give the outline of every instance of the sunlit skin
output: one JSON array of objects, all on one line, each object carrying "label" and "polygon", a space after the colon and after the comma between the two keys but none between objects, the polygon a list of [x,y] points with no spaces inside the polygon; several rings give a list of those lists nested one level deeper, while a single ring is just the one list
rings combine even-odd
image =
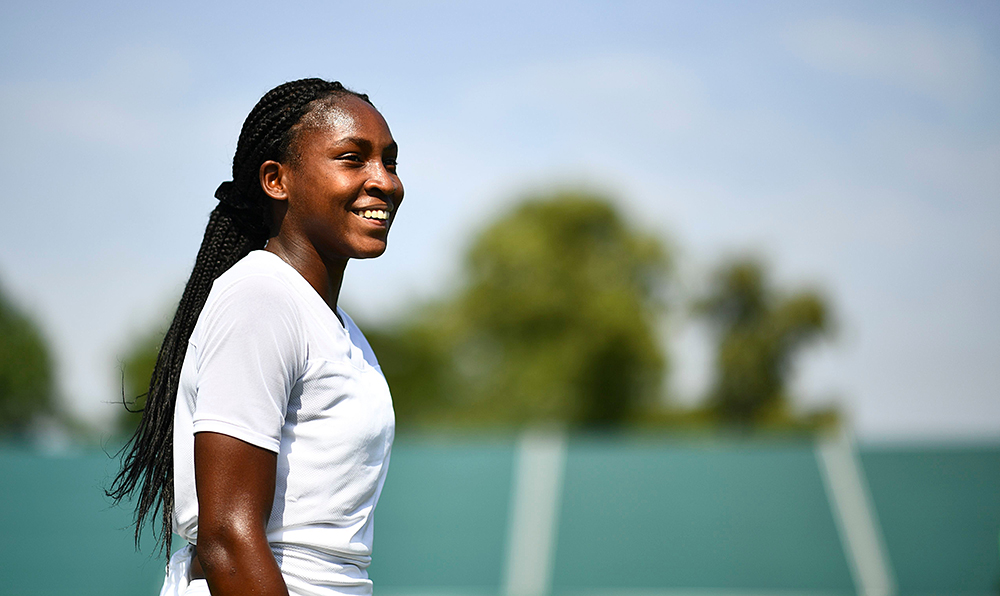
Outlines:
[{"label": "sunlit skin", "polygon": [[[348,97],[336,108],[318,119],[318,126],[308,126],[300,131],[293,148],[299,157],[287,164],[271,161],[262,164],[260,172],[261,186],[275,202],[275,221],[279,228],[278,234],[268,242],[266,249],[282,258],[296,269],[316,290],[332,308],[336,307],[347,259],[377,257],[383,253],[392,219],[403,198],[403,187],[396,173],[397,146],[385,121],[379,112],[359,98]],[[390,219],[383,221],[363,218],[358,212],[366,209],[390,211]]]},{"label": "sunlit skin", "polygon": [[[372,106],[355,97],[345,97],[332,109],[304,116],[287,162],[267,161],[260,168],[260,185],[273,200],[273,215],[278,232],[265,247],[294,267],[335,311],[348,259],[377,257],[384,252],[390,224],[403,198],[403,188],[396,173],[397,146],[384,119]],[[277,454],[221,433],[201,432],[195,434],[194,451],[196,488],[199,507],[198,549],[192,563],[192,578],[206,577],[213,596],[242,595],[288,596],[288,592],[267,540],[266,529],[275,491]],[[390,212],[387,220],[366,219],[361,215],[366,209]]]}]

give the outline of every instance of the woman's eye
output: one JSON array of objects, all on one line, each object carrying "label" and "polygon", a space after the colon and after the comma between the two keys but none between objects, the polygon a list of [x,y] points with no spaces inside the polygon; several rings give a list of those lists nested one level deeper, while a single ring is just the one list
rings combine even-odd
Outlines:
[{"label": "woman's eye", "polygon": [[361,163],[362,161],[360,155],[353,153],[339,155],[338,159],[341,160],[354,162]]}]

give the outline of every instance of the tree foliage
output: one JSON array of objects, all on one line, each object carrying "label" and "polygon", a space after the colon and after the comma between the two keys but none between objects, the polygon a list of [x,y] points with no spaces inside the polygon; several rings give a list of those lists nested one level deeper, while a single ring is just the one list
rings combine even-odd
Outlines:
[{"label": "tree foliage", "polygon": [[[480,231],[473,239],[464,259],[463,275],[454,290],[429,303],[411,306],[396,321],[362,325],[391,387],[399,428],[450,426],[514,426],[550,422],[581,428],[608,428],[636,424],[651,427],[715,428],[719,423],[810,431],[836,420],[836,412],[827,411],[809,417],[795,416],[789,408],[788,383],[794,362],[805,346],[830,333],[829,307],[818,293],[805,291],[788,295],[773,288],[762,263],[747,258],[727,263],[714,272],[708,293],[696,303],[695,313],[711,322],[718,342],[714,380],[704,407],[690,409],[670,408],[662,388],[668,363],[658,331],[666,308],[665,291],[673,275],[669,252],[660,239],[633,228],[606,197],[584,192],[562,192],[529,197]],[[136,339],[122,363],[124,396],[134,410],[142,406],[163,333],[161,329]],[[120,430],[131,431],[139,417],[122,409]]]},{"label": "tree foliage", "polygon": [[582,192],[566,192],[530,198],[479,233],[466,256],[465,282],[461,289],[392,327],[367,332],[392,387],[400,423],[463,422],[513,424],[552,420],[587,427],[621,425],[646,405],[659,399],[666,362],[655,328],[663,304],[660,298],[670,270],[666,249],[658,239],[631,228],[606,198]]},{"label": "tree foliage", "polygon": [[811,291],[803,291],[790,295],[783,295],[771,288],[762,264],[753,260],[744,259],[725,264],[714,275],[710,292],[697,304],[697,311],[712,323],[718,339],[714,382],[709,397],[709,407],[725,422],[745,426],[764,421],[766,417],[781,414],[788,404],[787,385],[795,358],[804,346],[830,333],[829,309],[821,295]]},{"label": "tree foliage", "polygon": [[47,344],[35,323],[25,314],[18,309],[0,291],[0,430],[11,432],[23,431],[37,415],[52,413],[54,406],[54,376],[52,359]]}]

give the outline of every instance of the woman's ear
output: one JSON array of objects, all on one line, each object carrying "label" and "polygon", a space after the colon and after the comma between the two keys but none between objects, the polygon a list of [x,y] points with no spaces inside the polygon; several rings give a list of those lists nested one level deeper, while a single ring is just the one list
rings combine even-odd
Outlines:
[{"label": "woman's ear", "polygon": [[286,166],[276,161],[269,160],[262,163],[259,172],[259,177],[261,186],[264,191],[270,198],[281,201],[288,201],[287,176],[289,171]]}]

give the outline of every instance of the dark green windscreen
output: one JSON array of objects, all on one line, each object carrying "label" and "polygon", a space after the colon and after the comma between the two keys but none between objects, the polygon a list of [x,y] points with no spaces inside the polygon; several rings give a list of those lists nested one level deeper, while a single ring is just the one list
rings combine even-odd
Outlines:
[{"label": "dark green windscreen", "polygon": [[996,596],[1000,591],[1000,553],[997,546],[1000,533],[1000,447],[901,447],[865,448],[860,455],[901,596],[950,593],[957,594]]},{"label": "dark green windscreen", "polygon": [[456,444],[421,442],[401,443],[394,447],[387,481],[376,512],[373,560],[369,573],[379,594],[444,589],[463,594],[496,594],[501,590],[514,451],[513,441]]},{"label": "dark green windscreen", "polygon": [[144,541],[145,553],[135,553],[132,531],[127,527],[131,518],[130,511],[112,507],[103,494],[118,463],[99,451],[51,457],[21,449],[0,448],[0,589],[0,593],[22,596],[86,596],[158,594],[163,580],[165,557],[151,552],[152,539]]},{"label": "dark green windscreen", "polygon": [[821,478],[811,441],[783,443],[731,442],[698,444],[634,443],[592,440],[571,442],[568,454],[553,581],[555,593],[570,593],[598,588],[701,588],[763,592],[769,590],[854,594],[854,587]]},{"label": "dark green windscreen", "polygon": [[[824,595],[857,594],[823,484],[813,445],[810,441],[725,440],[700,442],[658,439],[575,437],[568,443],[552,573],[552,593],[603,595],[714,592],[738,596],[765,596],[771,593]],[[516,442],[514,438],[467,438],[436,441],[401,438],[394,449],[388,478],[375,519],[375,553],[370,573],[380,596],[443,595],[494,596],[502,593]],[[9,445],[0,449],[0,593],[30,596],[156,595],[163,578],[163,556],[133,550],[128,509],[112,508],[103,493],[117,464],[98,450],[51,456]],[[1000,590],[1000,446],[995,445],[862,447],[860,455],[900,596],[930,595],[995,596]]]}]

